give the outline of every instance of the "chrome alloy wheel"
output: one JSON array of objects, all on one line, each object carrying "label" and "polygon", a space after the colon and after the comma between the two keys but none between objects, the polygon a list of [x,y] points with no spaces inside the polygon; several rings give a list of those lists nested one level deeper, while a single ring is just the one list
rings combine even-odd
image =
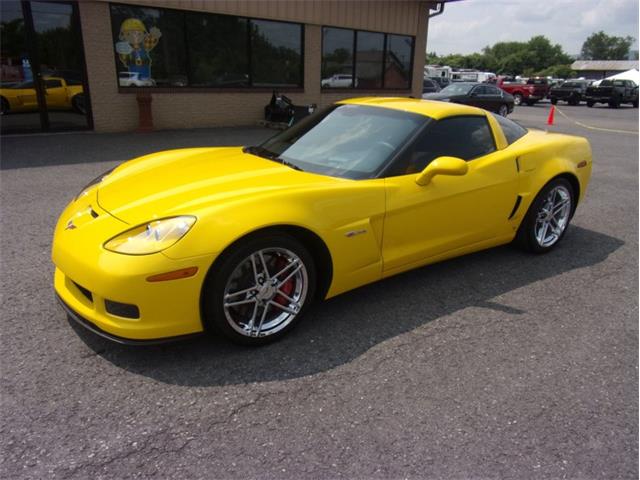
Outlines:
[{"label": "chrome alloy wheel", "polygon": [[567,188],[562,185],[558,185],[550,190],[541,208],[537,213],[535,227],[535,237],[538,245],[545,248],[554,245],[559,239],[566,228],[569,222],[572,204],[571,198],[571,194]]},{"label": "chrome alloy wheel", "polygon": [[274,334],[283,329],[292,322],[301,310],[306,299],[308,287],[308,272],[302,260],[293,252],[284,248],[266,248],[254,252],[237,266],[227,281],[223,296],[223,306],[226,319],[230,326],[240,334],[249,337],[262,337]]}]

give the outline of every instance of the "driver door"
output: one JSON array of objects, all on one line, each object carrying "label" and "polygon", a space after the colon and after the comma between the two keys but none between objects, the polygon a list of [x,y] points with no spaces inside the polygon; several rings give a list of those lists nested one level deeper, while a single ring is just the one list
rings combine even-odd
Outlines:
[{"label": "driver door", "polygon": [[[383,271],[390,274],[423,263],[430,258],[497,238],[506,237],[514,233],[508,219],[517,199],[517,174],[515,158],[508,147],[497,151],[491,128],[485,116],[461,116],[439,120],[429,127],[405,154],[390,177],[385,179],[387,199],[383,239]],[[425,186],[416,185],[416,177],[429,163],[440,156],[453,156],[468,161],[468,172],[462,176],[437,175]]]}]

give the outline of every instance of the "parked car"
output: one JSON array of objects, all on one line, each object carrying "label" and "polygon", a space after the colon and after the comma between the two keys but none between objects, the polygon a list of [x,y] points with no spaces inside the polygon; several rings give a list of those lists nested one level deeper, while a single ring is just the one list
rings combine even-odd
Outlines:
[{"label": "parked car", "polygon": [[[42,82],[45,92],[46,105],[49,110],[74,110],[79,113],[85,114],[85,105],[82,84],[71,84],[61,77],[43,77]],[[39,107],[37,97],[35,86],[33,81],[28,81],[12,84],[3,84],[0,90],[0,114],[4,115],[16,112],[24,112],[37,111]]]},{"label": "parked car", "polygon": [[[547,253],[561,242],[579,202],[583,200],[592,170],[592,153],[586,138],[526,129],[509,120],[472,107],[404,98],[361,98],[338,102],[257,146],[180,149],[150,154],[124,163],[90,183],[66,207],[55,228],[52,251],[55,293],[69,316],[81,326],[116,342],[140,344],[214,331],[236,342],[257,346],[282,337],[300,322],[312,301],[327,298],[417,267],[514,241],[529,253]],[[579,256],[578,241],[567,247]]]},{"label": "parked car", "polygon": [[139,72],[122,71],[118,73],[118,81],[120,87],[128,87],[133,86],[138,87],[155,86],[155,81],[150,78],[141,78]]},{"label": "parked car", "polygon": [[439,85],[441,89],[446,87],[452,83],[450,78],[441,76],[439,77],[429,77],[430,79],[434,81]]},{"label": "parked car", "polygon": [[550,88],[549,96],[551,103],[555,105],[559,101],[565,101],[570,105],[578,105],[583,98],[589,85],[589,82],[585,80],[568,80],[558,86]]},{"label": "parked car", "polygon": [[422,93],[434,93],[438,92],[442,89],[441,88],[437,82],[431,79],[423,79],[423,88]]},{"label": "parked car", "polygon": [[479,107],[499,114],[505,117],[514,110],[514,97],[493,85],[481,83],[453,82],[452,84],[436,93],[423,94],[423,99],[445,101]]},{"label": "parked car", "polygon": [[[326,79],[321,80],[321,87],[327,88],[348,88],[353,86],[353,78],[351,74],[336,74],[331,77]],[[356,79],[355,85],[356,87],[358,83]]]},{"label": "parked car", "polygon": [[513,95],[515,105],[525,104],[530,106],[547,97],[549,90],[549,85],[546,78],[531,78],[526,81],[527,82],[521,81],[511,83],[505,82],[498,85],[503,90]]},{"label": "parked car", "polygon": [[606,79],[601,81],[598,86],[589,86],[586,91],[585,95],[585,99],[588,107],[592,107],[597,103],[607,103],[612,108],[616,108],[622,104],[632,104],[634,108],[638,108],[638,87],[632,80],[608,80]]}]

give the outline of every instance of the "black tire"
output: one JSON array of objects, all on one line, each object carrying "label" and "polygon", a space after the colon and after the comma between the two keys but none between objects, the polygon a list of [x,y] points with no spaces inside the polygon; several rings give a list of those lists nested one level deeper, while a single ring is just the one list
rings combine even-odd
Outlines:
[{"label": "black tire", "polygon": [[632,102],[633,108],[638,108],[639,102],[640,101],[636,100]]},{"label": "black tire", "polygon": [[531,106],[535,105],[536,101],[528,100],[525,101],[526,105]]},{"label": "black tire", "polygon": [[509,110],[508,106],[507,104],[503,104],[499,106],[497,113],[502,116],[506,118],[508,116]]},{"label": "black tire", "polygon": [[73,110],[77,113],[84,115],[86,114],[85,99],[83,94],[76,94],[76,95],[72,97],[71,102]]},{"label": "black tire", "polygon": [[[514,241],[519,247],[526,251],[537,254],[550,252],[562,240],[569,226],[570,221],[576,205],[575,193],[571,184],[567,179],[560,177],[552,180],[544,186],[535,198],[525,216],[519,228]],[[536,236],[536,228],[538,221],[538,217],[543,211],[548,201],[548,197],[551,191],[559,187],[569,193],[570,207],[566,221],[561,232],[551,245],[541,245]]]},{"label": "black tire", "polygon": [[620,106],[620,102],[618,98],[611,98],[613,99],[609,100],[608,104],[610,108],[617,108]]},{"label": "black tire", "polygon": [[8,101],[3,97],[0,97],[0,115],[4,115],[8,113],[9,113],[10,109]]},{"label": "black tire", "polygon": [[587,107],[592,108],[594,106],[594,102],[590,100],[587,100],[586,105],[587,103]]},{"label": "black tire", "polygon": [[[289,235],[277,233],[269,233],[251,236],[241,240],[224,252],[211,268],[204,283],[201,297],[202,319],[206,329],[220,333],[235,343],[252,346],[264,345],[282,337],[298,324],[314,298],[316,287],[316,269],[313,258],[304,245]],[[238,272],[243,272],[254,253],[265,252],[266,264],[279,261],[277,255],[267,256],[275,249],[295,255],[303,265],[303,270],[306,274],[306,280],[303,274],[294,276],[295,280],[299,276],[306,281],[306,287],[300,287],[304,293],[300,300],[301,306],[295,315],[286,322],[277,323],[278,314],[286,317],[286,312],[282,312],[267,303],[260,312],[261,302],[278,302],[278,289],[264,295],[272,295],[267,299],[259,299],[263,292],[257,292],[258,289],[269,289],[269,281],[260,284],[248,277],[253,275],[250,270],[240,278],[248,279],[250,289],[255,284],[256,290],[237,297],[243,301],[255,303],[237,307],[229,307],[225,310],[225,290]],[[252,312],[253,317],[275,315],[274,319],[268,321],[276,324],[269,329],[273,332],[265,331],[253,336],[246,330],[247,324],[243,327],[232,319],[231,315],[250,317],[249,310],[255,308]],[[267,264],[267,274],[274,274],[273,270],[279,269],[282,265],[270,271]],[[238,288],[243,291],[247,288],[246,284]],[[245,308],[244,313],[238,309]],[[259,265],[258,270],[263,270]]]},{"label": "black tire", "polygon": [[552,98],[550,100],[551,104],[556,105],[558,103],[558,99],[554,97],[550,97]]}]

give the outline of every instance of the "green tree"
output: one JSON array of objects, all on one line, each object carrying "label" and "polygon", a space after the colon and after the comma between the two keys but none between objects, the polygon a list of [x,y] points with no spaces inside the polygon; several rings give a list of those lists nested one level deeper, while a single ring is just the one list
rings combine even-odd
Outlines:
[{"label": "green tree", "polygon": [[602,30],[589,36],[582,45],[581,58],[588,60],[623,60],[627,58],[631,45],[635,40],[632,36],[620,37],[607,35]]}]

